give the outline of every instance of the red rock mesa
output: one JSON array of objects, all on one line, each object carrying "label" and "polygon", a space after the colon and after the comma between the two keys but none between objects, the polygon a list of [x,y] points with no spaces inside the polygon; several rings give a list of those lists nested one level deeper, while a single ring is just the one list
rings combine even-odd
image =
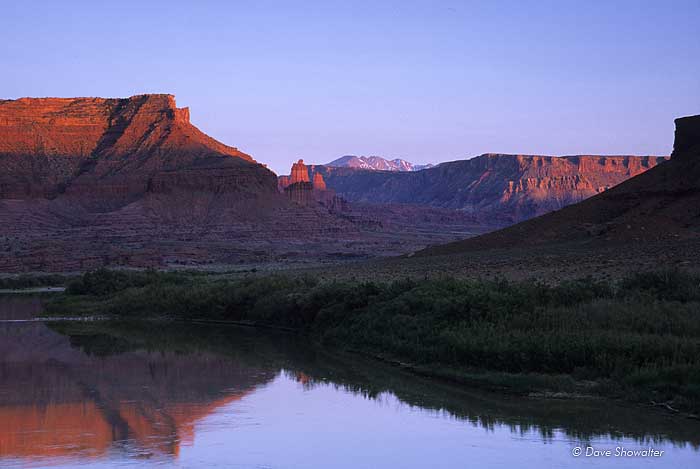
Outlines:
[{"label": "red rock mesa", "polygon": [[52,199],[64,194],[82,199],[86,203],[105,209],[127,203],[147,193],[171,192],[178,189],[214,192],[273,192],[274,175],[237,148],[227,146],[205,135],[189,122],[189,110],[177,108],[172,95],[142,95],[124,99],[80,98],[49,98],[0,101],[0,198],[9,199],[44,198]]}]

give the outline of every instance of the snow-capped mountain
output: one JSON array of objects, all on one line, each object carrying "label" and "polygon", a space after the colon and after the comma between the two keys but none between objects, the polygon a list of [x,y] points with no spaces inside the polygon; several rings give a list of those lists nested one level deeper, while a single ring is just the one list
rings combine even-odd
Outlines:
[{"label": "snow-capped mountain", "polygon": [[377,156],[363,156],[347,155],[326,164],[326,166],[337,167],[347,167],[359,169],[382,171],[390,171],[407,172],[416,171],[433,167],[433,164],[423,165],[416,165],[400,158],[390,160]]}]

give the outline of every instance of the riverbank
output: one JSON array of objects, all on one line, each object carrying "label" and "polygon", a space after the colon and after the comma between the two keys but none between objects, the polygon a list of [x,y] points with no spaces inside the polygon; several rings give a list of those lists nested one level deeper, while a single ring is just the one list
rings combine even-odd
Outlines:
[{"label": "riverbank", "polygon": [[97,271],[89,273],[68,284],[67,292],[55,294],[46,306],[50,314],[66,316],[102,314],[123,319],[153,317],[172,319],[233,321],[294,330],[323,345],[379,358],[420,374],[517,393],[556,396],[605,396],[662,406],[680,412],[697,414],[700,408],[700,276],[678,271],[643,273],[613,283],[583,279],[551,286],[532,282],[510,282],[502,280],[459,280],[448,278],[419,281],[407,279],[388,282],[323,281],[313,277],[296,278],[282,275],[231,280],[179,273]]}]

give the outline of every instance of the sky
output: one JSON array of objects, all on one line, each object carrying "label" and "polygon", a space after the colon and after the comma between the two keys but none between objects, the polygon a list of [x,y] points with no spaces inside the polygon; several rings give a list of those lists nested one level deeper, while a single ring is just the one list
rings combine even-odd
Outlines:
[{"label": "sky", "polygon": [[146,93],[176,94],[178,107],[190,106],[192,123],[220,141],[244,150],[282,175],[298,157],[310,163],[325,163],[346,154],[403,158],[416,163],[432,163],[467,158],[486,152],[530,154],[669,154],[673,146],[673,118],[700,113],[700,0],[638,1],[410,1],[143,1],[130,2],[0,0],[0,98],[97,96],[122,97]]}]

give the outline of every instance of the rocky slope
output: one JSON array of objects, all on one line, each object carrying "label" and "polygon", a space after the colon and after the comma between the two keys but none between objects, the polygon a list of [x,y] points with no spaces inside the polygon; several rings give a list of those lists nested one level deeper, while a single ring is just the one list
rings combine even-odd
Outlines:
[{"label": "rocky slope", "polygon": [[585,201],[505,229],[467,240],[427,249],[419,254],[425,255],[513,248],[562,243],[574,243],[591,248],[612,243],[624,245],[642,245],[653,242],[670,243],[694,243],[700,239],[700,116],[692,116],[677,119],[674,149],[670,160],[613,188]]},{"label": "rocky slope", "polygon": [[444,163],[436,167],[415,172],[369,171],[346,167],[342,168],[323,166],[314,167],[314,170],[322,173],[328,187],[351,202],[416,204],[460,210],[478,217],[483,220],[496,221],[503,226],[543,214],[586,199],[641,173],[664,161],[664,157],[646,156],[567,156],[563,157],[520,155],[486,154],[471,159]]},{"label": "rocky slope", "polygon": [[388,160],[378,156],[372,156],[368,157],[364,156],[347,155],[326,164],[325,166],[350,168],[381,171],[391,171],[406,172],[422,170],[434,166],[430,164],[426,165],[416,165],[408,161],[401,159]]}]

